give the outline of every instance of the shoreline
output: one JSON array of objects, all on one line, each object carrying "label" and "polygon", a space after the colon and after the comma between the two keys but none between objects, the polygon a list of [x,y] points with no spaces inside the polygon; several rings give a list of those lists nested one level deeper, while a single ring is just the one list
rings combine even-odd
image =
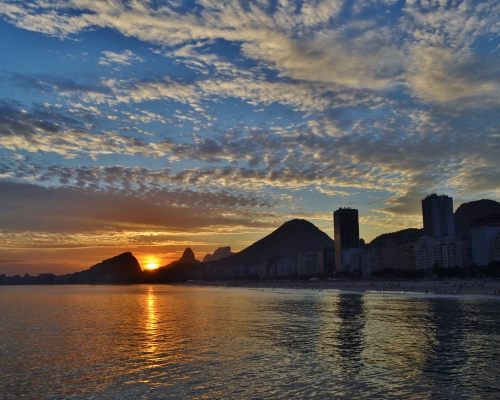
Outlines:
[{"label": "shoreline", "polygon": [[493,281],[475,279],[471,280],[449,280],[439,281],[435,280],[425,281],[374,281],[356,280],[334,281],[260,281],[254,282],[233,280],[223,281],[197,281],[187,282],[186,286],[215,287],[276,290],[284,289],[301,291],[300,290],[343,292],[366,294],[409,295],[458,296],[476,296],[494,298],[500,298],[500,281]]}]

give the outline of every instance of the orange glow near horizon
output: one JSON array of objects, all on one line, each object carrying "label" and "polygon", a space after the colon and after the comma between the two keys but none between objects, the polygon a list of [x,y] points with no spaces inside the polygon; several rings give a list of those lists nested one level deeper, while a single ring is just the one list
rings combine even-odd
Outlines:
[{"label": "orange glow near horizon", "polygon": [[160,264],[160,260],[156,257],[152,256],[148,256],[144,261],[145,268],[148,270],[153,270],[159,268]]}]

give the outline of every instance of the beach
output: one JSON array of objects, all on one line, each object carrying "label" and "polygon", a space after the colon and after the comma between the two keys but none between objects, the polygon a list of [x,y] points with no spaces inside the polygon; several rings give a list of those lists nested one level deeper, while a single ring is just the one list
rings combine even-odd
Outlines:
[{"label": "beach", "polygon": [[383,294],[403,294],[455,296],[463,296],[467,295],[476,296],[500,297],[500,281],[496,280],[478,279],[471,279],[461,280],[451,279],[449,280],[347,280],[305,281],[244,281],[237,280],[215,281],[196,281],[188,282],[189,285],[223,287],[277,290],[283,289],[296,290],[337,291],[358,293]]}]

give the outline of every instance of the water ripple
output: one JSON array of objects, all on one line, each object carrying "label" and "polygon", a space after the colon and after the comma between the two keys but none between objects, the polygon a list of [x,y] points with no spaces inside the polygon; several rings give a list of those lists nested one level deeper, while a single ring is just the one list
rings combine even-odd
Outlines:
[{"label": "water ripple", "polygon": [[123,286],[1,287],[0,292],[0,397],[89,398],[291,398],[331,397],[340,398],[498,398],[499,391],[500,317],[498,302],[493,299],[412,297],[370,294],[366,295],[285,290],[280,292],[231,289],[136,285]]}]

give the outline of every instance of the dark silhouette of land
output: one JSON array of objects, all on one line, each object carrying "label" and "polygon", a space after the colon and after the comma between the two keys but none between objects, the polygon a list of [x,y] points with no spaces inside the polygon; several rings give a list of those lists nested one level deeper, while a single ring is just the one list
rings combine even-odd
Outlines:
[{"label": "dark silhouette of land", "polygon": [[204,263],[216,261],[234,254],[235,253],[231,252],[231,248],[232,247],[229,246],[225,247],[220,247],[212,254],[206,254],[203,260]]},{"label": "dark silhouette of land", "polygon": [[191,248],[187,247],[184,252],[182,256],[179,260],[173,262],[163,267],[164,268],[170,268],[180,264],[185,265],[197,265],[201,264],[201,262],[195,259],[195,257],[194,253]]},{"label": "dark silhouette of land", "polygon": [[[282,260],[288,260],[295,261],[300,253],[317,252],[327,247],[334,248],[334,242],[328,235],[308,221],[301,219],[295,219],[285,223],[273,232],[238,253],[232,253],[229,247],[220,247],[212,254],[207,254],[204,258],[204,262],[195,259],[193,252],[188,246],[180,259],[158,269],[142,271],[138,261],[131,253],[127,252],[103,261],[83,271],[59,276],[52,274],[41,274],[37,277],[26,275],[22,277],[18,275],[10,278],[0,274],[0,284],[25,284],[126,283],[157,282],[168,282],[185,281],[191,279],[207,279],[206,272],[207,266],[211,268],[227,269],[244,266],[261,265],[271,261]],[[500,214],[500,202],[484,199],[463,204],[457,209],[454,215],[456,230],[457,234],[470,233],[470,223],[474,221],[492,214]],[[391,240],[395,242],[406,240],[414,240],[423,236],[423,229],[411,228],[381,235],[371,241],[366,247],[375,247],[384,241]]]},{"label": "dark silhouette of land", "polygon": [[326,247],[334,247],[334,241],[325,233],[310,222],[302,219],[295,219],[285,223],[276,230],[243,250],[237,253],[214,262],[218,266],[226,267],[232,265],[246,264],[251,265],[258,264],[265,261],[274,256],[278,256],[282,259],[296,260],[299,253],[311,252],[315,252]]},{"label": "dark silhouette of land", "polygon": [[500,203],[496,201],[485,199],[474,201],[462,204],[457,209],[454,214],[455,229],[457,234],[469,234],[471,230],[470,225],[472,221],[480,219],[490,215],[496,214],[500,215]]},{"label": "dark silhouette of land", "polygon": [[383,242],[391,240],[391,241],[398,242],[405,240],[415,240],[423,236],[424,234],[423,228],[410,228],[390,233],[385,233],[377,237],[370,242],[366,247],[371,248],[379,246]]}]

